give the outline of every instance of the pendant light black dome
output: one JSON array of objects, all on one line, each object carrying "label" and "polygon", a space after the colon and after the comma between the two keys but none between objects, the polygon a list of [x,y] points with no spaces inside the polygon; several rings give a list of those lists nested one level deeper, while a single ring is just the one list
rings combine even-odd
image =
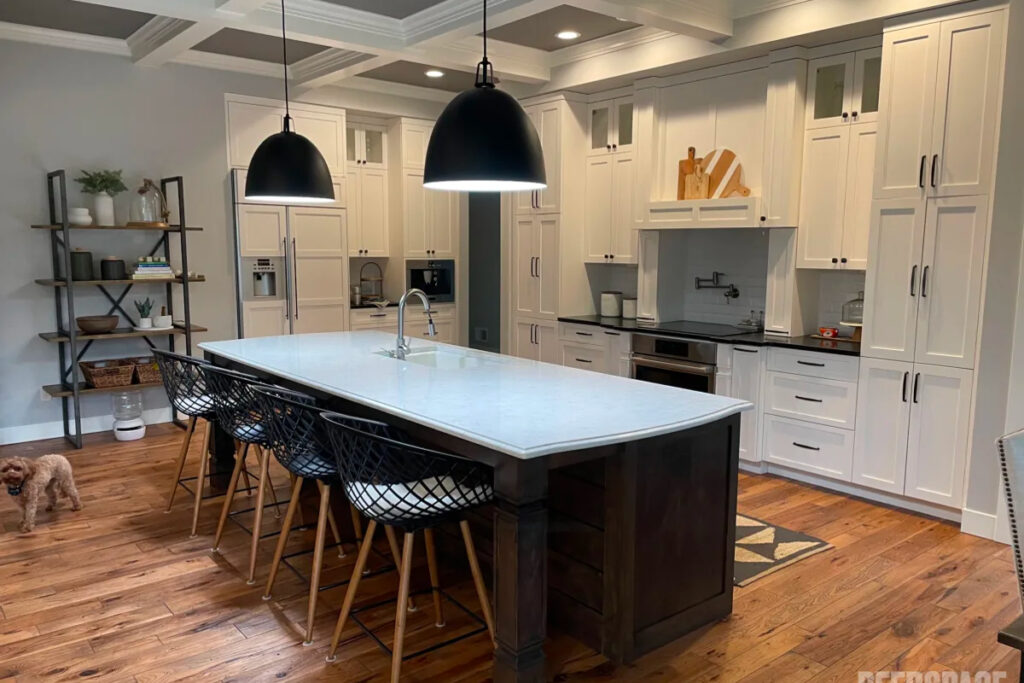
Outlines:
[{"label": "pendant light black dome", "polygon": [[286,113],[284,118],[283,131],[266,138],[255,151],[248,169],[244,194],[246,199],[266,201],[282,204],[306,204],[329,203],[335,200],[330,171],[321,153],[309,139],[291,130],[291,121],[289,105],[288,74],[284,0],[281,0],[283,57]]},{"label": "pendant light black dome", "polygon": [[542,149],[536,130],[520,104],[510,95],[495,88],[492,65],[486,57],[486,0],[483,1],[483,60],[477,65],[475,87],[459,94],[450,102],[435,123],[428,146],[425,163],[424,186],[432,189],[462,191],[518,191],[542,189],[547,186]]}]

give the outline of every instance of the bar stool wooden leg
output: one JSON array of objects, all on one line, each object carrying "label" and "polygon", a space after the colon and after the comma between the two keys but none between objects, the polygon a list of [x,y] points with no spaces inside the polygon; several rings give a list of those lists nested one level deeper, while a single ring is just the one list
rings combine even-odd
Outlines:
[{"label": "bar stool wooden leg", "polygon": [[250,547],[249,570],[247,584],[251,585],[255,583],[255,573],[258,548],[261,532],[264,500],[265,496],[269,462],[269,458],[261,457],[260,462],[259,478],[258,480],[251,541]]},{"label": "bar stool wooden leg", "polygon": [[200,458],[199,469],[195,489],[195,495],[191,533],[191,538],[196,536],[206,474],[206,470],[209,458],[209,445],[214,427],[213,423],[207,420]]},{"label": "bar stool wooden leg", "polygon": [[407,612],[404,608],[409,596],[411,567],[413,550],[414,534],[406,531],[404,538],[398,599],[397,604],[394,642],[392,648],[391,683],[399,683],[403,656],[403,651]]},{"label": "bar stool wooden leg", "polygon": [[244,461],[248,446],[240,454],[236,452],[236,461],[230,479],[224,502],[222,508],[213,545],[211,549],[214,553],[218,551],[220,541],[228,518],[242,468],[241,465]]},{"label": "bar stool wooden leg", "polygon": [[196,427],[197,418],[191,415],[188,420],[184,436],[176,464],[176,470],[171,489],[166,512],[170,512],[177,491],[179,487],[179,483],[184,468],[192,438]]},{"label": "bar stool wooden leg", "polygon": [[332,534],[338,549],[338,556],[341,558],[347,557],[343,546],[337,521],[333,512],[333,509],[329,508],[328,511],[328,520]]},{"label": "bar stool wooden leg", "polygon": [[260,461],[266,458],[268,462],[267,467],[266,485],[270,494],[272,502],[275,507],[275,518],[280,519],[281,515],[279,502],[277,497],[272,478],[270,477],[269,470],[269,463],[272,453],[271,451],[264,451],[261,446],[256,445],[257,455]]},{"label": "bar stool wooden leg", "polygon": [[434,543],[433,530],[428,528],[424,530],[428,569],[430,578],[436,618],[435,627],[443,627],[445,623],[441,598],[435,547]]},{"label": "bar stool wooden leg", "polygon": [[[396,570],[400,571],[402,555],[398,544],[396,535],[393,527],[384,525],[385,532],[394,561]],[[409,611],[415,611],[418,609],[413,598],[411,596],[408,601],[408,607]]]},{"label": "bar stool wooden leg", "polygon": [[294,477],[290,500],[285,515],[281,532],[278,539],[263,598],[265,600],[271,599],[272,590],[284,552],[290,532],[293,519],[299,504],[299,498],[303,481],[302,477]]},{"label": "bar stool wooden leg", "polygon": [[305,639],[302,645],[311,645],[314,619],[322,565],[327,524],[327,517],[330,501],[330,485],[318,481],[321,495],[310,583]]},{"label": "bar stool wooden leg", "polygon": [[492,642],[496,646],[494,623],[488,595],[471,535],[469,524],[466,520],[461,520],[460,526],[475,587],[484,617]]},{"label": "bar stool wooden leg", "polygon": [[363,536],[361,520],[358,510],[350,503],[349,506],[351,519],[356,540],[357,547],[361,547]]},{"label": "bar stool wooden leg", "polygon": [[368,524],[364,541],[360,547],[359,553],[351,576],[343,603],[333,635],[327,661],[330,662],[335,660],[335,653],[344,627],[351,610],[361,577],[369,555],[377,524],[371,519]]}]

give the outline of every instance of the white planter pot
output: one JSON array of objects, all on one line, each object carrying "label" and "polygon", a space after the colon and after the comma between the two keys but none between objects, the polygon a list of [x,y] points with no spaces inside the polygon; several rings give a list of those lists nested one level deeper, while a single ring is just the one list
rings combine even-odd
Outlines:
[{"label": "white planter pot", "polygon": [[108,226],[115,225],[115,221],[113,197],[105,193],[95,194],[94,206],[95,220],[97,225],[101,225]]}]

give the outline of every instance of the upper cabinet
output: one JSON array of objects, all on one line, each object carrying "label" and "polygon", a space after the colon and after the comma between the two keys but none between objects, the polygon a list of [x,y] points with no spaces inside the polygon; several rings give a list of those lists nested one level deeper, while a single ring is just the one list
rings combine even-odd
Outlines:
[{"label": "upper cabinet", "polygon": [[349,164],[364,168],[386,169],[387,165],[386,145],[387,141],[386,129],[382,126],[357,123],[351,123],[346,129],[346,158]]},{"label": "upper cabinet", "polygon": [[807,128],[829,127],[842,124],[874,122],[877,118],[879,99],[879,84],[881,65],[881,49],[866,50],[812,60],[808,66]]},{"label": "upper cabinet", "polygon": [[348,249],[351,256],[389,257],[388,208],[388,182],[387,171],[373,168],[362,168],[358,166],[350,169],[348,176],[348,186],[349,194]]},{"label": "upper cabinet", "polygon": [[999,10],[887,31],[884,38],[880,96],[880,119],[874,188],[874,196],[879,199],[988,194],[991,185],[1005,37],[1005,11]]},{"label": "upper cabinet", "polygon": [[527,192],[520,192],[515,195],[515,208],[517,213],[557,213],[560,209],[562,147],[561,136],[561,120],[566,103],[559,99],[540,103],[527,105],[524,109],[538,133],[544,157],[547,187],[543,189]]},{"label": "upper cabinet", "polygon": [[[229,165],[235,168],[247,168],[257,147],[269,136],[281,132],[285,113],[283,105],[269,100],[231,95],[226,100],[227,116]],[[346,146],[345,112],[341,109],[296,103],[291,104],[292,129],[310,139],[324,157],[332,175],[341,176],[345,173]]]},{"label": "upper cabinet", "polygon": [[423,172],[416,169],[404,169],[402,173],[403,181],[402,191],[404,250],[406,258],[431,259],[436,258],[455,259],[456,234],[458,226],[458,203],[459,193],[427,189],[423,185]]},{"label": "upper cabinet", "polygon": [[601,155],[632,150],[634,138],[634,105],[632,97],[619,97],[590,104],[589,111],[588,138],[589,142],[588,155]]},{"label": "upper cabinet", "polygon": [[584,209],[584,224],[585,262],[636,264],[637,233],[632,217],[634,177],[634,156],[628,152],[588,158],[586,169],[586,199]]}]

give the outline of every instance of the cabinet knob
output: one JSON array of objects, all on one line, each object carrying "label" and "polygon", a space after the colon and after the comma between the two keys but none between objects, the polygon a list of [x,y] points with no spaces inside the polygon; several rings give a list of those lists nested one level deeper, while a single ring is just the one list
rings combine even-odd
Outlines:
[{"label": "cabinet knob", "polygon": [[606,149],[610,150],[613,147],[609,144],[607,144],[606,147]]},{"label": "cabinet knob", "polygon": [[617,149],[617,144],[615,143],[612,144],[612,149]]},{"label": "cabinet knob", "polygon": [[852,117],[855,118],[858,116],[858,112],[857,111],[853,111],[852,113]]},{"label": "cabinet knob", "polygon": [[842,114],[842,118],[844,121],[848,119],[849,117],[849,116],[848,112],[843,112]]},{"label": "cabinet knob", "polygon": [[838,263],[838,259],[835,257],[834,256],[831,260],[832,263],[834,264]]},{"label": "cabinet knob", "polygon": [[840,260],[840,261],[842,264],[846,264],[848,260],[847,259],[846,257],[842,257]]},{"label": "cabinet knob", "polygon": [[610,253],[609,258],[613,260],[615,257],[615,255]]},{"label": "cabinet knob", "polygon": [[760,216],[760,222],[764,222],[767,220],[766,216],[762,216],[764,215]]}]

